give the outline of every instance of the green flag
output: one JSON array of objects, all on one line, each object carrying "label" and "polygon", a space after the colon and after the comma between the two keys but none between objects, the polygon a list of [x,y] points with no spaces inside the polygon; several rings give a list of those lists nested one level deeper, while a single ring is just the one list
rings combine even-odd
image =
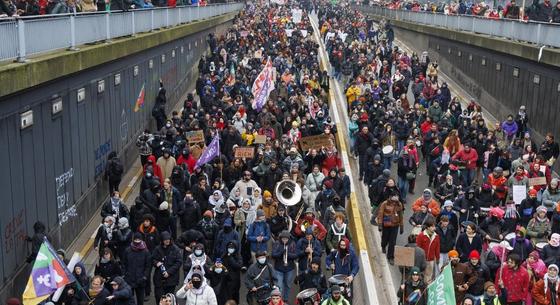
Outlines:
[{"label": "green flag", "polygon": [[450,264],[448,264],[443,270],[441,274],[428,286],[428,300],[427,305],[443,305],[456,304],[453,278]]}]

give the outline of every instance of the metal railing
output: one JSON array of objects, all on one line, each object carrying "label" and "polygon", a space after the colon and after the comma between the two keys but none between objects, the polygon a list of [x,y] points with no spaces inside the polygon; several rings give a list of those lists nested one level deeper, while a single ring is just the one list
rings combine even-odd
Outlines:
[{"label": "metal railing", "polygon": [[108,41],[114,38],[134,35],[138,33],[149,32],[161,28],[167,28],[228,13],[239,11],[243,8],[244,3],[228,3],[224,4],[217,4],[200,7],[194,6],[185,6],[173,8],[161,8],[133,10],[125,12],[108,12],[50,15],[42,17],[22,17],[0,21],[0,61],[15,59],[19,62],[25,62],[27,56],[59,49],[65,49],[76,50],[78,45],[103,41]]},{"label": "metal railing", "polygon": [[416,12],[408,10],[395,10],[377,6],[364,6],[362,5],[353,7],[365,13],[377,15],[392,19],[444,28],[457,31],[463,31],[472,33],[489,35],[489,36],[517,41],[526,42],[542,46],[547,46],[560,48],[560,25],[540,22],[526,22],[510,19],[492,19],[468,15],[449,15],[422,11]]}]

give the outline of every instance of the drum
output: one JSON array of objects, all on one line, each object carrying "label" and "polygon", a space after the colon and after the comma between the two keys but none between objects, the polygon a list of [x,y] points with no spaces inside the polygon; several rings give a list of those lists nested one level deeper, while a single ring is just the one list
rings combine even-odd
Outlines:
[{"label": "drum", "polygon": [[299,305],[313,305],[317,304],[318,300],[318,293],[317,289],[313,288],[303,290],[296,295],[297,300]]},{"label": "drum", "polygon": [[549,243],[546,242],[539,242],[541,243],[536,243],[535,246],[539,253],[542,253],[542,251],[544,247],[545,246]]},{"label": "drum", "polygon": [[329,284],[329,286],[338,285],[341,289],[341,293],[346,297],[351,293],[349,290],[349,286],[346,280],[347,275],[340,274],[331,276],[328,280]]},{"label": "drum", "polygon": [[392,156],[393,150],[394,152],[394,147],[391,145],[387,145],[382,148],[383,155],[387,157]]}]

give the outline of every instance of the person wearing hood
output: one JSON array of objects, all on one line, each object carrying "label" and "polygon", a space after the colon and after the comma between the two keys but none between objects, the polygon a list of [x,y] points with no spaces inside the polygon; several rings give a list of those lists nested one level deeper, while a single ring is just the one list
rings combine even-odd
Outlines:
[{"label": "person wearing hood", "polygon": [[560,253],[560,234],[556,233],[553,233],[550,238],[550,239],[547,244],[543,247],[541,254],[542,254],[542,259],[545,263],[547,265],[553,264],[557,264],[559,263]]},{"label": "person wearing hood", "polygon": [[107,301],[111,301],[113,305],[135,305],[134,299],[133,297],[132,290],[122,277],[116,276],[110,283],[113,290],[111,295],[106,298]]},{"label": "person wearing hood", "polygon": [[121,181],[124,172],[122,163],[118,157],[116,151],[111,151],[108,156],[106,165],[104,173],[104,179],[108,180],[109,186],[109,192],[111,195],[114,191],[118,191],[119,185]]},{"label": "person wearing hood", "polygon": [[135,198],[134,204],[130,209],[130,211],[129,224],[132,229],[132,230],[136,231],[143,221],[143,216],[149,213],[150,213],[150,209],[144,205],[142,200],[139,196]]},{"label": "person wearing hood", "polygon": [[232,218],[227,218],[224,222],[222,230],[218,232],[215,244],[214,257],[221,257],[227,252],[227,246],[231,241],[235,241],[238,245],[240,241],[239,237],[239,233],[235,230],[234,230]]},{"label": "person wearing hood", "polygon": [[252,254],[253,255],[258,252],[266,251],[267,247],[267,243],[271,236],[270,233],[270,228],[266,222],[265,215],[263,210],[257,210],[256,214],[256,218],[249,228],[247,232],[247,239],[250,243],[250,246]]},{"label": "person wearing hood", "polygon": [[325,215],[326,209],[332,206],[334,197],[338,195],[337,194],[333,187],[335,181],[330,179],[325,179],[323,184],[323,188],[321,192],[316,196],[314,203],[314,207],[317,212],[321,215]]},{"label": "person wearing hood", "polygon": [[272,252],[271,256],[274,260],[274,271],[278,280],[279,286],[283,292],[283,299],[287,301],[292,284],[296,275],[296,267],[295,262],[298,257],[297,253],[296,244],[293,240],[289,231],[286,230],[281,232],[277,241],[275,241],[272,247]]},{"label": "person wearing hood", "polygon": [[177,210],[177,214],[181,228],[181,231],[184,232],[194,228],[200,221],[202,212],[198,203],[194,199],[191,190],[187,191],[183,200],[178,206]]},{"label": "person wearing hood", "polygon": [[337,250],[330,253],[326,258],[325,263],[333,273],[333,275],[342,275],[346,276],[345,280],[348,285],[348,290],[347,294],[350,302],[351,302],[353,291],[352,287],[353,285],[353,281],[356,277],[359,271],[359,262],[353,247],[349,240],[344,238],[338,243]]},{"label": "person wearing hood", "polygon": [[157,214],[160,204],[164,201],[161,195],[161,185],[159,180],[152,180],[150,185],[148,189],[144,190],[141,194],[141,198],[144,205],[150,209],[150,213]]},{"label": "person wearing hood", "polygon": [[266,221],[269,222],[272,217],[277,215],[278,203],[273,197],[271,192],[267,190],[265,190],[263,194],[263,199],[261,205],[257,206],[257,209],[260,209],[264,211]]},{"label": "person wearing hood", "polygon": [[497,290],[494,283],[490,281],[484,282],[484,293],[480,301],[479,305],[507,305],[507,297],[508,299],[507,290],[502,281],[499,281],[500,295],[498,295]]},{"label": "person wearing hood", "polygon": [[108,216],[112,216],[116,219],[120,219],[121,217],[129,218],[129,211],[125,204],[121,200],[119,191],[113,191],[109,199],[103,206],[101,212],[101,217],[104,218]]},{"label": "person wearing hood", "polygon": [[225,202],[225,198],[220,190],[214,190],[212,194],[208,199],[209,207],[215,214],[215,221],[219,227],[223,226],[225,219],[229,217],[229,211],[227,210],[227,206]]},{"label": "person wearing hood", "polygon": [[26,241],[31,243],[31,254],[27,257],[26,262],[30,263],[34,261],[38,253],[40,248],[43,243],[46,236],[46,228],[45,226],[42,222],[38,221],[34,223],[33,227],[34,233],[32,237],[26,236]]},{"label": "person wearing hood", "polygon": [[313,208],[307,208],[302,216],[298,221],[294,230],[294,234],[297,238],[305,236],[306,229],[309,227],[313,227],[316,232],[316,237],[318,240],[322,240],[326,237],[327,231],[321,222],[315,217],[315,213]]},{"label": "person wearing hood", "polygon": [[100,258],[98,263],[95,267],[94,274],[102,276],[105,280],[106,287],[109,291],[113,291],[109,284],[114,277],[123,275],[120,264],[116,261],[112,251],[108,248],[104,248],[103,254]]},{"label": "person wearing hood", "polygon": [[228,293],[226,299],[233,299],[238,303],[240,299],[239,297],[239,293],[241,285],[241,268],[243,267],[243,263],[240,255],[238,249],[238,242],[234,241],[230,241],[226,246],[226,253],[221,257],[224,268],[228,270],[230,279],[227,284],[227,288],[225,289]]},{"label": "person wearing hood", "polygon": [[143,305],[146,293],[145,289],[148,284],[152,266],[151,256],[144,241],[141,233],[138,232],[134,233],[132,241],[121,259],[124,271],[124,279],[130,286],[136,297],[136,305]]},{"label": "person wearing hood", "polygon": [[526,238],[527,230],[523,227],[517,225],[515,232],[515,237],[508,241],[514,249],[510,252],[517,254],[523,262],[533,250],[533,246],[529,239]]},{"label": "person wearing hood", "polygon": [[432,191],[429,189],[425,189],[423,192],[422,196],[416,200],[413,204],[412,208],[413,212],[415,212],[419,211],[422,205],[426,205],[428,207],[428,211],[435,217],[437,217],[440,213],[440,205],[433,197]]},{"label": "person wearing hood", "polygon": [[551,225],[550,221],[547,217],[547,209],[543,206],[538,206],[537,211],[529,222],[527,226],[527,235],[530,239],[534,247],[539,243],[544,243],[548,242],[548,237],[551,231]]},{"label": "person wearing hood", "polygon": [[218,304],[224,304],[228,300],[228,296],[230,292],[228,290],[228,282],[231,280],[229,274],[229,270],[224,266],[221,258],[217,258],[214,264],[209,271],[205,276],[208,280],[210,285],[214,291],[216,295],[217,300]]},{"label": "person wearing hood", "polygon": [[272,237],[275,241],[279,238],[279,234],[284,230],[292,231],[293,222],[290,216],[286,212],[286,207],[282,204],[280,204],[277,209],[276,214],[268,220],[268,222],[271,232]]},{"label": "person wearing hood", "polygon": [[520,225],[525,227],[533,217],[536,212],[538,207],[539,207],[539,203],[537,199],[537,194],[538,192],[534,189],[530,189],[528,192],[528,198],[523,199],[520,204],[517,208],[520,216]]},{"label": "person wearing hood", "polygon": [[191,277],[186,279],[185,283],[175,294],[178,298],[182,299],[186,299],[186,305],[218,305],[216,295],[213,289],[208,285],[204,276],[199,272],[194,272]]},{"label": "person wearing hood", "polygon": [[118,222],[118,230],[116,231],[117,243],[117,251],[116,255],[121,260],[127,248],[132,240],[133,233],[129,226],[128,218],[121,217]]},{"label": "person wearing hood", "polygon": [[213,218],[213,213],[209,210],[204,212],[202,220],[201,219],[195,229],[203,233],[206,242],[205,244],[205,248],[208,255],[212,256],[217,235],[219,230],[219,226]]},{"label": "person wearing hood", "polygon": [[[393,188],[394,186],[394,181],[391,177],[391,170],[383,170],[381,174],[373,179],[368,186],[368,195],[370,202],[371,207],[372,205],[372,217],[370,221],[371,225],[377,225],[376,220],[377,211],[378,207],[385,199],[383,195],[385,189],[390,180],[393,180]],[[374,165],[377,158],[377,154],[374,158]]]},{"label": "person wearing hood", "polygon": [[99,251],[99,256],[102,257],[104,252],[103,252],[105,248],[109,248],[114,254],[117,249],[117,243],[118,241],[116,237],[117,226],[115,224],[115,218],[112,216],[106,216],[103,223],[98,227],[96,235],[94,241],[94,247],[95,251]]},{"label": "person wearing hood", "polygon": [[550,179],[550,183],[542,195],[542,203],[547,209],[548,213],[552,214],[557,204],[560,200],[559,181],[557,178]]},{"label": "person wearing hood", "polygon": [[146,176],[149,171],[153,177],[157,177],[160,183],[163,183],[164,179],[161,167],[157,164],[156,159],[156,158],[153,154],[149,156],[148,155],[147,161],[143,168],[143,175]]},{"label": "person wearing hood", "polygon": [[514,120],[513,115],[508,115],[506,120],[501,124],[502,130],[504,131],[506,138],[507,143],[511,142],[516,135],[519,129],[517,124]]},{"label": "person wearing hood", "polygon": [[153,276],[154,290],[154,295],[157,303],[159,303],[161,296],[167,293],[173,293],[177,284],[179,283],[179,276],[182,259],[181,250],[173,243],[170,232],[164,231],[161,235],[161,244],[154,249],[152,256],[152,264],[155,269]]},{"label": "person wearing hood", "polygon": [[559,268],[556,264],[552,264],[548,266],[548,270],[544,277],[537,282],[533,287],[531,291],[531,294],[536,305],[553,305],[560,304],[560,280],[558,276]]},{"label": "person wearing hood", "polygon": [[164,295],[163,295],[160,300],[159,305],[176,305],[179,303],[177,303],[175,295],[172,293],[168,293]]},{"label": "person wearing hood", "polygon": [[198,269],[204,276],[207,272],[208,273],[213,264],[211,257],[205,253],[205,249],[204,244],[198,243],[193,246],[191,253],[185,252],[183,254],[183,270],[186,278],[190,278],[191,275]]},{"label": "person wearing hood", "polygon": [[404,283],[400,285],[399,291],[397,293],[398,298],[403,301],[402,304],[407,305],[426,305],[426,300],[427,294],[425,290],[426,284],[423,279],[420,269],[417,267],[412,267],[410,273],[410,277]]},{"label": "person wearing hood", "polygon": [[249,305],[253,305],[257,304],[257,301],[265,298],[271,291],[273,287],[277,285],[278,280],[274,272],[273,266],[268,261],[266,252],[258,252],[255,256],[256,260],[247,270],[244,283],[248,291],[247,298]]}]

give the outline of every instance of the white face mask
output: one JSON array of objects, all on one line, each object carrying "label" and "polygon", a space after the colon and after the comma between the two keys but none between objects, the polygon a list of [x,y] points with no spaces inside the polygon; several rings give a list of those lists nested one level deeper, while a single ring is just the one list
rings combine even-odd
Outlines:
[{"label": "white face mask", "polygon": [[233,254],[235,252],[235,248],[228,248],[227,251],[229,254]]},{"label": "white face mask", "polygon": [[195,250],[194,253],[196,256],[201,256],[203,252],[202,250]]},{"label": "white face mask", "polygon": [[215,268],[214,271],[218,274],[222,273],[223,269],[221,268]]},{"label": "white face mask", "polygon": [[257,261],[260,262],[258,263],[262,265],[266,263],[266,258],[258,258]]}]

